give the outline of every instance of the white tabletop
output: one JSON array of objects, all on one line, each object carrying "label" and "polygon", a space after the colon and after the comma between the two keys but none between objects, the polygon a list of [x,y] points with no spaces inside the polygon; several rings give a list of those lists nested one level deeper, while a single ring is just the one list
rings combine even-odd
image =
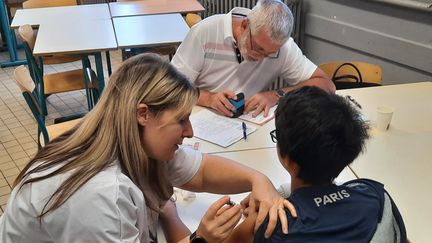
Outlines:
[{"label": "white tabletop", "polygon": [[400,131],[389,131],[387,134],[375,137],[370,140],[367,146],[367,152],[359,157],[351,166],[360,177],[370,178],[379,181],[384,184],[387,191],[389,192],[396,203],[403,217],[406,226],[409,239],[414,242],[427,242],[431,239],[428,230],[432,228],[432,224],[430,220],[432,217],[432,213],[430,209],[432,198],[432,181],[431,177],[432,167],[432,133],[416,134],[410,134]]},{"label": "white tabletop", "polygon": [[[283,184],[290,182],[290,176],[280,163],[278,159],[277,153],[275,148],[268,149],[262,149],[247,151],[222,153],[217,155],[234,160],[259,171],[268,176],[276,188]],[[180,193],[177,192],[177,202],[176,202],[179,215],[183,221],[189,228],[192,232],[196,229],[202,217],[210,205],[222,196],[221,195],[206,193],[196,193],[196,198],[191,200],[186,200],[181,197],[181,193],[186,193],[183,191]],[[346,167],[335,181],[339,184],[351,180],[356,179],[355,175]],[[249,193],[241,193],[243,194],[232,195],[230,198],[238,204]],[[159,235],[160,239],[163,234],[160,230]],[[164,242],[163,240],[159,242]]]},{"label": "white tabletop", "polygon": [[182,42],[189,30],[189,28],[183,18],[180,14],[163,14],[161,15],[157,15],[135,16],[129,17],[113,18],[113,22],[116,34],[119,49],[120,48],[140,47],[166,44],[176,44]]},{"label": "white tabletop", "polygon": [[348,94],[355,98],[363,107],[363,112],[374,122],[377,105],[383,104],[392,106],[396,109],[392,119],[390,128],[386,133],[373,128],[371,132],[372,138],[367,142],[366,152],[356,159],[351,166],[358,176],[377,180],[383,183],[395,201],[404,219],[409,239],[414,242],[429,242],[430,236],[428,230],[432,228],[431,218],[432,214],[430,207],[432,199],[432,179],[431,175],[432,169],[432,82],[388,86],[360,89],[339,91],[340,94]]},{"label": "white tabletop", "polygon": [[[249,126],[253,126],[257,128],[257,130],[251,134],[247,136],[246,140],[242,139],[239,141],[226,148],[220,146],[203,140],[195,137],[189,138],[184,139],[184,144],[192,145],[196,142],[200,143],[199,150],[205,153],[213,154],[249,150],[269,148],[275,148],[276,145],[271,139],[269,132],[275,129],[274,118],[262,126],[248,122],[244,122]],[[193,109],[193,113],[205,108],[197,106]],[[237,119],[241,121],[243,120]]]},{"label": "white tabletop", "polygon": [[432,82],[422,82],[416,83],[384,86],[356,89],[339,90],[337,93],[343,95],[350,95],[363,106],[362,113],[365,114],[373,123],[376,118],[376,108],[380,105],[385,105],[394,107],[395,109],[391,123],[391,130],[397,130],[411,133],[432,132]]},{"label": "white tabletop", "polygon": [[109,19],[87,21],[86,20],[64,21],[61,29],[66,30],[59,33],[59,25],[55,23],[46,23],[40,26],[33,53],[36,55],[57,54],[88,53],[102,51],[118,48],[117,47],[116,39],[111,20]]},{"label": "white tabletop", "polygon": [[204,11],[204,9],[200,2],[196,0],[145,0],[143,1],[133,1],[111,2],[109,4],[110,10],[113,18],[114,17],[137,16],[138,15],[165,14],[168,13],[178,13],[199,12]]},{"label": "white tabletop", "polygon": [[81,20],[85,19],[89,20],[100,19],[110,19],[111,17],[108,4],[102,4],[80,5],[57,7],[42,8],[26,9],[20,9],[16,11],[15,15],[11,24],[11,28],[17,28],[22,25],[29,24],[35,27],[43,24],[50,23],[54,23],[62,25],[65,20]]}]

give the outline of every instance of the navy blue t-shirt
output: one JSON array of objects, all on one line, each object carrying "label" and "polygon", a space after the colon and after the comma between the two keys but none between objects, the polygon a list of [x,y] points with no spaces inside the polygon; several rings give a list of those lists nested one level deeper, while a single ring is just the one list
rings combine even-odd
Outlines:
[{"label": "navy blue t-shirt", "polygon": [[306,187],[298,189],[287,199],[296,207],[298,218],[293,218],[287,211],[289,233],[286,236],[281,229],[280,222],[278,221],[276,228],[269,240],[264,238],[264,233],[268,223],[268,216],[255,235],[254,243],[269,242],[275,243],[294,242],[369,242],[372,238],[376,230],[378,223],[382,217],[384,200],[384,190],[382,184],[369,180],[354,180],[339,186],[333,185]]}]

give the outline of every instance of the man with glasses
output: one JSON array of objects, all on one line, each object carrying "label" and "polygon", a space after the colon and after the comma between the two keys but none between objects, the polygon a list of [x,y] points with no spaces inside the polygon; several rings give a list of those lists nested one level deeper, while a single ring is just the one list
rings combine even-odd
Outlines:
[{"label": "man with glasses", "polygon": [[[227,116],[231,116],[234,108],[228,99],[231,98],[236,99],[236,94],[243,92],[246,98],[245,113],[255,110],[252,116],[256,116],[262,112],[267,116],[270,108],[276,104],[285,93],[300,86],[317,86],[327,91],[334,92],[336,88],[324,72],[303,55],[299,48],[290,36],[293,26],[293,17],[289,8],[279,0],[260,0],[252,10],[238,7],[231,10],[228,14],[211,16],[203,20],[192,28],[179,48],[172,62],[178,69],[200,88],[200,96],[197,104],[211,108]],[[277,90],[265,91],[279,76],[290,86]]]}]

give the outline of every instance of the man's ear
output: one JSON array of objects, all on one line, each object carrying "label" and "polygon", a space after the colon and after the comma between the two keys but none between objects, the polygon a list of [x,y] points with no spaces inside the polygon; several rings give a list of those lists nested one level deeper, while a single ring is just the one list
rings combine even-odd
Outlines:
[{"label": "man's ear", "polygon": [[137,105],[137,121],[141,126],[145,126],[149,120],[150,112],[147,105],[141,103]]},{"label": "man's ear", "polygon": [[241,22],[241,27],[244,32],[248,26],[249,23],[248,22],[247,18],[243,18]]}]

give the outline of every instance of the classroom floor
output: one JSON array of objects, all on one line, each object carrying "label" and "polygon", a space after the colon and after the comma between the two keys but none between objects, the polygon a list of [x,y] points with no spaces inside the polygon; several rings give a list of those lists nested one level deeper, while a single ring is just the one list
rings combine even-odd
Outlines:
[{"label": "classroom floor", "polygon": [[[32,115],[14,79],[13,74],[15,67],[9,67],[5,68],[0,68],[0,215],[2,214],[6,206],[13,182],[20,171],[30,159],[37,151],[37,124]],[[54,118],[66,116],[72,114],[82,113],[87,111],[87,105],[84,91],[76,91],[48,97],[48,116],[45,123],[48,125],[53,123]],[[52,65],[45,65],[43,70],[47,73],[52,73],[69,70],[82,67],[80,61],[68,64]],[[121,51],[115,51],[110,53],[113,70],[121,63]],[[8,52],[0,52],[0,62],[8,61],[9,57]],[[24,60],[24,54],[19,51],[19,56]],[[105,69],[105,80],[109,78]],[[104,69],[106,67],[104,58]],[[95,67],[94,62],[92,67]]]}]

